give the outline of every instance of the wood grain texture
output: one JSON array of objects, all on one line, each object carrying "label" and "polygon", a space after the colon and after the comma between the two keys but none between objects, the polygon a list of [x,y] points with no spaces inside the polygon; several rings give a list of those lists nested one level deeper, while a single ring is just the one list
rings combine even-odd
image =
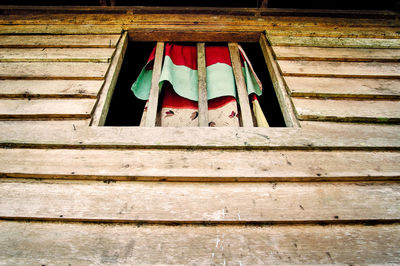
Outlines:
[{"label": "wood grain texture", "polygon": [[207,92],[206,75],[206,71],[205,48],[205,43],[197,43],[197,62],[198,72],[197,70],[198,76],[198,99],[199,127],[208,127],[209,120],[208,115],[208,99]]},{"label": "wood grain texture", "polygon": [[179,148],[192,149],[257,150],[291,150],[295,149],[308,150],[367,150],[371,151],[380,150],[400,150],[400,131],[398,125],[386,126],[376,124],[369,127],[357,124],[351,127],[326,127],[316,130],[312,129],[288,128],[254,128],[250,129],[236,128],[155,128],[133,127],[83,127],[70,125],[49,127],[38,125],[26,126],[22,124],[12,125],[3,124],[0,129],[0,141],[1,145],[16,147],[61,148],[85,148],[90,149],[97,148],[138,149],[136,148],[175,149]]},{"label": "wood grain texture", "polygon": [[264,57],[265,61],[267,65],[271,80],[273,84],[274,89],[285,123],[286,127],[298,127],[299,125],[294,113],[293,104],[290,98],[282,76],[280,72],[279,67],[276,61],[273,56],[273,52],[269,43],[268,42],[266,37],[263,34],[260,38],[260,44]]},{"label": "wood grain texture", "polygon": [[96,98],[103,84],[103,81],[81,80],[0,80],[0,98]]},{"label": "wood grain texture", "polygon": [[280,60],[297,60],[330,61],[345,61],[356,62],[360,61],[391,62],[396,62],[400,61],[400,49],[374,49],[352,48],[332,48],[310,47],[301,47],[279,46],[274,46],[273,49],[276,58]]},{"label": "wood grain texture", "polygon": [[151,87],[149,96],[148,101],[148,105],[145,124],[146,127],[156,127],[156,120],[160,89],[159,84],[162,66],[163,61],[164,49],[164,42],[157,42],[156,50],[155,54],[154,65],[152,75]]},{"label": "wood grain texture", "polygon": [[[0,35],[0,47],[15,48],[22,48],[20,47],[29,48],[27,47],[36,48],[61,47],[67,48],[76,47],[82,48],[84,47],[111,48],[115,47],[119,39],[120,35],[117,34],[113,35],[98,35],[88,34],[86,35]],[[0,29],[4,29],[3,25]]]},{"label": "wood grain texture", "polygon": [[0,79],[86,79],[103,80],[109,67],[109,63],[90,63],[76,62],[72,63],[68,62],[0,62]]},{"label": "wood grain texture", "polygon": [[400,226],[396,224],[369,226],[357,225],[308,225],[288,226],[284,225],[266,226],[193,226],[140,225],[120,224],[115,225],[83,223],[51,223],[2,221],[0,232],[0,260],[6,264],[68,264],[128,264],[133,265],[142,264],[201,265],[220,264],[232,265],[327,264],[400,264]]},{"label": "wood grain texture", "polygon": [[128,45],[127,33],[124,33],[121,38],[115,51],[115,55],[110,63],[109,69],[105,78],[104,84],[100,92],[92,118],[91,125],[102,126],[104,125],[106,120],[114,90],[117,83],[124,56]]},{"label": "wood grain texture", "polygon": [[[28,35],[37,34],[53,34],[74,35],[83,34],[87,35],[100,34],[104,35],[107,34],[113,35],[114,34],[120,35],[123,27],[120,25],[93,25],[89,24],[79,25],[71,25],[65,24],[61,27],[58,25],[47,24],[49,25],[2,25],[0,28],[0,34],[3,35],[30,34]],[[100,46],[106,45],[106,47],[109,47],[109,43],[107,44],[100,44]],[[99,44],[95,44],[94,45],[96,48]],[[84,47],[88,47],[86,43]]]},{"label": "wood grain texture", "polygon": [[268,29],[268,35],[271,36],[301,37],[320,37],[327,38],[325,37],[336,38],[366,38],[389,39],[400,39],[400,33],[394,29],[389,27],[373,27],[369,28],[351,27],[296,27],[284,26],[282,27],[277,27],[274,29]]},{"label": "wood grain texture", "polygon": [[339,98],[368,98],[391,99],[400,99],[400,80],[396,79],[365,79],[359,78],[355,79],[347,78],[332,78],[310,77],[285,77],[284,79],[292,97],[316,97]]},{"label": "wood grain texture", "polygon": [[44,62],[42,61],[49,62],[100,62],[107,63],[110,61],[115,49],[113,48],[23,48],[0,48],[0,62],[37,62],[35,61]]},{"label": "wood grain texture", "polygon": [[400,130],[400,125],[392,124],[365,123],[340,122],[324,121],[300,121],[301,127],[306,130],[320,131],[324,131],[332,129],[335,129],[339,131],[352,131],[357,130],[367,132],[373,130],[385,132],[385,131],[390,130],[394,132]]},{"label": "wood grain texture", "polygon": [[239,53],[238,44],[236,43],[228,43],[229,51],[232,64],[232,69],[234,74],[237,93],[238,97],[239,107],[240,111],[241,123],[243,127],[253,127],[253,121],[252,114],[250,108],[249,98],[246,85],[243,74],[241,64]]},{"label": "wood grain texture", "polygon": [[95,99],[34,99],[30,100],[26,99],[2,99],[0,102],[0,119],[39,119],[72,118],[80,119],[85,118],[89,118],[95,103]]},{"label": "wood grain texture", "polygon": [[363,101],[351,100],[330,100],[314,99],[292,98],[298,118],[302,120],[317,120],[334,121],[357,122],[367,122],[390,123],[400,123],[400,101],[379,101],[367,100]]},{"label": "wood grain texture", "polygon": [[342,182],[336,183],[318,182],[306,183],[302,182],[262,183],[219,183],[129,182],[107,183],[96,181],[53,181],[41,182],[25,180],[12,180],[2,179],[0,183],[0,218],[4,219],[80,221],[139,222],[143,221],[158,223],[199,223],[203,222],[244,223],[250,222],[295,223],[382,221],[400,221],[399,199],[400,195],[400,184],[396,182],[376,183],[367,182],[353,183]]},{"label": "wood grain texture", "polygon": [[400,63],[365,62],[341,62],[299,61],[277,60],[278,64],[284,76],[302,76],[325,77],[346,77],[369,78],[400,78]]},{"label": "wood grain texture", "polygon": [[323,47],[337,47],[360,48],[400,48],[400,39],[361,38],[348,38],[326,37],[300,37],[280,36],[276,36],[270,35],[269,39],[272,45],[278,46],[300,46]]},{"label": "wood grain texture", "polygon": [[[271,16],[280,16],[305,17],[321,17],[356,18],[392,19],[398,16],[395,11],[385,10],[329,10],[307,9],[294,9],[272,8],[265,9],[253,8],[249,8],[209,7],[173,7],[133,6],[128,6],[126,7],[117,6],[107,8],[107,14],[130,14],[134,13],[143,14],[162,14],[166,13],[177,14],[212,14],[210,15],[220,14],[240,16],[256,15]],[[92,14],[104,14],[105,9],[97,6],[39,6],[12,6],[2,5],[0,9],[3,12],[7,11],[8,13],[13,15],[24,14],[27,12],[31,14],[47,14],[51,13],[76,14],[83,14],[87,13]]]},{"label": "wood grain texture", "polygon": [[71,127],[71,129],[90,125],[89,124],[89,120],[84,120],[82,119],[78,120],[74,120],[70,119],[72,120],[0,120],[0,127],[5,127],[26,128],[33,128],[37,126],[45,128],[67,128]]},{"label": "wood grain texture", "polygon": [[262,31],[261,30],[255,31],[221,31],[221,29],[216,29],[212,31],[208,30],[180,29],[181,30],[167,29],[140,29],[132,27],[129,31],[129,39],[132,41],[151,41],[174,42],[257,42]]},{"label": "wood grain texture", "polygon": [[150,21],[155,24],[176,24],[181,25],[184,23],[191,25],[197,20],[198,24],[202,25],[207,24],[213,25],[223,23],[227,25],[237,25],[241,23],[252,26],[257,25],[275,27],[278,25],[287,26],[298,26],[315,27],[319,26],[354,27],[366,28],[373,27],[398,27],[400,24],[396,19],[372,18],[361,18],[325,17],[278,16],[267,16],[263,17],[251,15],[249,16],[241,16],[239,20],[235,15],[223,14],[205,15],[199,16],[198,9],[194,8],[189,12],[170,13],[169,12],[148,14],[133,13],[129,14],[109,14],[105,13],[101,14],[65,14],[61,13],[45,14],[36,14],[32,13],[17,15],[7,14],[9,15],[0,18],[0,23],[5,24],[27,24],[31,25],[56,24],[60,25],[69,24],[73,24],[78,25],[82,24],[101,25],[133,25],[135,24],[142,25]]},{"label": "wood grain texture", "polygon": [[102,149],[90,150],[56,149],[13,149],[1,148],[0,153],[0,173],[5,177],[88,179],[141,180],[194,181],[280,181],[341,180],[397,180],[400,176],[400,153],[396,152],[333,151],[249,151],[199,150],[195,152],[186,150],[154,150],[146,149],[124,150],[106,150]]}]

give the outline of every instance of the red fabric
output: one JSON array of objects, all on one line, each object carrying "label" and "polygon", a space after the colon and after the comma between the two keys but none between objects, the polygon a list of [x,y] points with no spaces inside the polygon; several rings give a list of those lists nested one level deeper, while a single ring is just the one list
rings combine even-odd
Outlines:
[{"label": "red fabric", "polygon": [[177,65],[182,65],[194,70],[197,70],[197,48],[194,46],[187,46],[171,44],[167,43],[165,49],[165,56],[169,56],[174,64]]},{"label": "red fabric", "polygon": [[[164,56],[169,56],[174,64],[177,65],[185,66],[193,70],[197,70],[197,47],[193,46],[187,46],[167,43],[165,47],[165,52]],[[230,55],[228,47],[222,46],[207,46],[205,49],[206,67],[218,63],[223,63],[232,66],[231,62]],[[155,56],[156,47],[154,47],[146,63],[148,63],[154,60]],[[153,65],[149,63],[146,69],[149,70],[153,69]],[[244,60],[243,55],[241,55],[242,59],[241,61],[242,65]]]},{"label": "red fabric", "polygon": [[[190,109],[198,109],[198,103],[182,97],[175,93],[170,83],[165,82],[163,87],[164,95],[162,105],[163,108]],[[210,110],[217,109],[231,102],[236,101],[235,97],[229,96],[222,96],[224,97],[219,97],[208,101],[208,109]]]},{"label": "red fabric", "polygon": [[230,66],[231,66],[231,61],[228,47],[222,46],[209,46],[211,47],[206,47],[205,56],[206,54],[206,66],[209,66],[218,63],[224,63]]}]

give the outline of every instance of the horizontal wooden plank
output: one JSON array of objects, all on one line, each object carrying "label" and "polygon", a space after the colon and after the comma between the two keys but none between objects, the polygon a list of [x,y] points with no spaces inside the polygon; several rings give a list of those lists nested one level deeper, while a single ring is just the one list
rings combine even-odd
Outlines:
[{"label": "horizontal wooden plank", "polygon": [[104,81],[90,80],[0,80],[0,98],[35,98],[37,97],[42,98],[96,98],[102,86]]},{"label": "horizontal wooden plank", "polygon": [[228,223],[267,222],[280,223],[321,222],[400,221],[400,210],[397,206],[400,195],[400,184],[396,182],[379,183],[349,183],[345,182],[333,183],[319,182],[305,183],[301,182],[265,183],[183,183],[165,182],[161,183],[147,182],[129,182],[107,183],[95,181],[53,181],[45,182],[24,180],[20,181],[3,179],[0,183],[0,219],[15,219],[77,221],[141,222],[182,223],[221,222]]},{"label": "horizontal wooden plank", "polygon": [[104,79],[109,66],[109,63],[91,63],[75,62],[73,63],[67,62],[0,62],[0,79],[95,79],[99,80]]},{"label": "horizontal wooden plank", "polygon": [[351,61],[355,62],[359,61],[394,62],[400,61],[400,49],[374,49],[352,48],[332,48],[310,47],[301,47],[279,46],[274,46],[273,49],[276,58],[280,60],[310,60],[317,61],[315,60],[326,61]]},{"label": "horizontal wooden plank", "polygon": [[75,118],[80,119],[85,118],[89,118],[95,104],[96,99],[31,99],[33,100],[25,99],[2,99],[0,102],[0,119],[34,119],[67,118]]},{"label": "horizontal wooden plank", "polygon": [[270,8],[249,8],[209,7],[190,7],[150,6],[111,6],[107,8],[96,6],[35,6],[1,5],[0,10],[5,14],[51,14],[49,13],[62,14],[130,14],[134,13],[141,14],[162,14],[166,13],[175,14],[207,14],[216,15],[220,14],[233,15],[249,15],[251,16],[259,14],[265,16],[298,16],[303,17],[305,16],[351,18],[395,18],[399,16],[395,11],[385,10],[348,10],[304,9]]},{"label": "horizontal wooden plank", "polygon": [[36,61],[65,62],[109,62],[114,52],[114,48],[27,48],[23,49],[19,48],[0,48],[0,62],[32,62]]},{"label": "horizontal wooden plank", "polygon": [[247,16],[241,16],[239,20],[236,16],[223,14],[207,15],[199,16],[196,8],[190,12],[186,12],[178,14],[165,12],[166,13],[146,14],[134,13],[134,11],[130,14],[64,14],[60,13],[54,14],[36,14],[30,13],[18,15],[9,15],[0,17],[0,24],[22,24],[37,25],[56,24],[60,25],[71,24],[112,25],[132,25],[136,24],[140,25],[152,23],[157,25],[174,24],[180,25],[184,24],[198,24],[202,25],[207,24],[213,25],[220,23],[227,25],[237,25],[242,23],[245,25],[250,25],[275,26],[279,25],[286,26],[312,26],[316,27],[320,26],[345,27],[343,26],[365,28],[377,26],[398,27],[400,23],[395,19],[359,18],[306,17],[296,16],[257,16],[253,15]]},{"label": "horizontal wooden plank", "polygon": [[281,46],[300,46],[323,47],[334,47],[373,48],[400,48],[400,39],[388,39],[366,38],[348,38],[326,37],[300,37],[280,36],[276,36],[270,35],[269,39],[272,45]]},{"label": "horizontal wooden plank", "polygon": [[356,225],[310,225],[288,226],[284,225],[264,226],[187,226],[146,225],[134,226],[127,224],[110,225],[86,223],[55,223],[2,221],[0,229],[0,260],[8,265],[35,264],[93,264],[140,264],[153,265],[160,264],[183,265],[256,265],[269,264],[274,265],[285,264],[400,264],[400,226],[396,224],[370,226]]},{"label": "horizontal wooden plank", "polygon": [[358,78],[354,79],[348,78],[333,78],[311,77],[284,77],[284,79],[292,97],[317,97],[340,98],[373,98],[396,99],[400,98],[400,79],[366,79]]},{"label": "horizontal wooden plank", "polygon": [[238,32],[224,31],[187,31],[167,30],[163,30],[145,29],[137,30],[133,29],[129,31],[129,39],[132,41],[154,41],[169,42],[173,41],[178,42],[257,42],[259,38],[263,31],[252,31]]},{"label": "horizontal wooden plank", "polygon": [[195,152],[191,150],[156,150],[146,149],[124,150],[106,150],[102,149],[92,150],[52,149],[14,149],[2,148],[0,152],[0,173],[5,177],[86,179],[145,180],[192,181],[275,181],[298,180],[302,181],[319,180],[392,180],[400,178],[400,153],[396,152],[333,151],[251,151],[199,150]]},{"label": "horizontal wooden plank", "polygon": [[336,121],[359,122],[400,123],[400,101],[379,101],[367,100],[363,101],[351,100],[331,100],[315,99],[293,98],[292,99],[298,118],[302,120],[315,120]]},{"label": "horizontal wooden plank", "polygon": [[400,33],[393,28],[387,27],[371,27],[367,28],[353,27],[297,27],[289,27],[291,26],[283,27],[280,26],[274,29],[268,29],[268,35],[271,36],[302,37],[325,37],[342,38],[367,38],[390,39],[396,39],[400,38]]},{"label": "horizontal wooden plank", "polygon": [[373,130],[385,132],[387,130],[397,131],[400,130],[400,125],[392,124],[388,124],[366,123],[336,122],[328,121],[299,121],[302,128],[307,130],[322,131],[333,129],[333,128],[340,131],[343,130],[353,131],[355,129],[367,131]]},{"label": "horizontal wooden plank", "polygon": [[303,76],[326,77],[346,77],[379,78],[400,78],[400,63],[365,62],[342,62],[298,61],[278,60],[278,64],[284,76]]},{"label": "horizontal wooden plank", "polygon": [[[0,47],[14,48],[29,47],[38,48],[61,47],[67,48],[76,47],[82,48],[83,47],[111,48],[115,47],[119,39],[120,35],[116,34],[110,35],[98,35],[89,34],[85,35],[0,35]],[[0,28],[3,29],[3,26]]]},{"label": "horizontal wooden plank", "polygon": [[[0,35],[30,34],[86,34],[120,34],[122,31],[122,26],[120,25],[69,25],[65,24],[61,27],[58,25],[53,25],[49,24],[47,25],[2,25],[0,28]],[[109,45],[105,46],[109,48]]]},{"label": "horizontal wooden plank", "polygon": [[251,129],[235,128],[156,128],[152,129],[136,127],[104,127],[56,126],[50,127],[38,125],[33,126],[15,125],[1,125],[0,144],[4,146],[52,148],[56,147],[71,148],[122,148],[127,149],[144,148],[165,148],[174,149],[178,148],[205,149],[225,149],[240,150],[244,149],[253,150],[259,149],[264,150],[276,149],[329,150],[336,149],[355,150],[400,149],[400,132],[397,128],[389,127],[361,127],[343,128],[329,127],[319,130],[310,130],[290,128],[255,128]]},{"label": "horizontal wooden plank", "polygon": [[33,128],[37,126],[50,128],[54,127],[57,128],[65,128],[70,127],[74,128],[81,126],[88,126],[89,122],[89,120],[85,120],[81,119],[79,120],[0,120],[0,127],[7,126],[5,127],[27,128]]}]

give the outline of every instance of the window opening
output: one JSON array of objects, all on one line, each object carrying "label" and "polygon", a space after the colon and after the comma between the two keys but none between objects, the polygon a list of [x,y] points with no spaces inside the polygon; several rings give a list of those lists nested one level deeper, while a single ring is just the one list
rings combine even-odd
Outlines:
[{"label": "window opening", "polygon": [[[129,42],[121,70],[111,102],[105,125],[106,126],[139,126],[143,111],[146,102],[135,97],[131,90],[131,86],[135,81],[147,61],[149,55],[157,42]],[[263,94],[258,99],[262,109],[268,121],[270,127],[280,127],[285,126],[279,104],[276,99],[275,94],[265,61],[260,47],[258,43],[239,43],[245,51],[263,86]],[[227,43],[206,43],[206,45],[223,45],[228,46]],[[180,44],[198,46],[200,43],[187,43]]]}]

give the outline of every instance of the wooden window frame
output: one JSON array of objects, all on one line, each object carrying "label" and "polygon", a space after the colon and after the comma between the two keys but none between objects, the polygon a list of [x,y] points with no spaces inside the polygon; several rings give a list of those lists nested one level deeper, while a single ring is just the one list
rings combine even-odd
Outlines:
[{"label": "wooden window frame", "polygon": [[[232,62],[239,60],[239,55],[236,42],[258,42],[261,47],[269,72],[285,123],[286,127],[299,127],[299,123],[294,113],[292,104],[282,77],[277,64],[273,55],[271,47],[264,33],[259,31],[242,32],[212,31],[214,32],[194,31],[181,31],[140,29],[142,30],[127,31],[122,34],[105,80],[105,83],[101,92],[90,123],[91,126],[104,126],[110,104],[122,63],[127,47],[128,41],[153,41],[157,42],[158,51],[162,51],[164,47],[164,42],[172,42],[170,41],[182,42],[189,41],[198,43],[198,48],[204,47],[204,42],[228,42],[229,49],[231,54]],[[153,117],[154,119],[146,119],[145,127],[155,127],[155,122],[155,107],[158,102],[158,97],[156,87],[157,83],[151,82],[155,84],[150,92],[148,114],[149,118]],[[242,115],[243,127],[253,128],[251,116],[247,97],[239,97],[240,105],[245,107]],[[236,70],[234,63],[233,65],[239,96],[245,89],[245,84],[241,84],[241,72]],[[206,112],[200,113],[200,109],[207,110],[202,104],[199,108],[199,127],[205,127],[208,125]],[[159,71],[154,70],[153,79],[156,80]],[[201,87],[203,82],[198,82]],[[162,53],[159,58],[162,58]],[[204,89],[199,87],[199,90]]]}]

